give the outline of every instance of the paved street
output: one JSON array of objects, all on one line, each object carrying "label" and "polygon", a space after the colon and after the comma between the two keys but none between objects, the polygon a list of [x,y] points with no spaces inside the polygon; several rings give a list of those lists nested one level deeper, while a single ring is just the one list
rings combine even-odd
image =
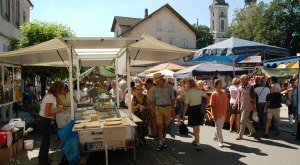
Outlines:
[{"label": "paved street", "polygon": [[[168,148],[167,148],[160,152],[154,151],[157,143],[153,139],[149,139],[147,145],[143,147],[137,147],[136,156],[136,161],[133,160],[133,150],[123,151],[109,151],[109,163],[113,164],[188,164],[224,164],[232,165],[233,164],[245,164],[282,165],[296,165],[300,160],[300,141],[295,140],[295,136],[292,136],[289,132],[291,129],[287,127],[287,111],[285,107],[281,111],[282,121],[282,130],[279,135],[275,135],[272,131],[268,139],[250,138],[244,135],[244,140],[239,141],[235,141],[236,133],[231,133],[227,130],[223,129],[223,134],[225,142],[225,147],[223,148],[218,147],[217,143],[212,140],[212,135],[215,128],[208,126],[202,126],[200,135],[203,151],[195,151],[191,143],[193,139],[193,136],[185,137],[178,136],[174,139],[168,137]],[[13,158],[10,164],[37,164],[37,157],[40,143],[39,134],[33,134],[27,137],[35,140],[35,145],[33,150],[25,151]],[[59,149],[58,141],[55,134],[53,134],[50,158],[55,165],[58,164],[62,155]],[[101,164],[105,163],[105,159],[104,152],[96,152],[94,153],[90,153],[88,164]],[[258,132],[258,136],[262,135],[263,132]]]}]

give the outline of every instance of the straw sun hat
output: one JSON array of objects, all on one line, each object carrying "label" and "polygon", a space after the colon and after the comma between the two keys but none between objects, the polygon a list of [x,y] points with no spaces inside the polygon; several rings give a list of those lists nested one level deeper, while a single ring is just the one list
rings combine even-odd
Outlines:
[{"label": "straw sun hat", "polygon": [[154,81],[156,82],[161,79],[164,78],[164,77],[165,76],[160,73],[155,73],[153,76]]}]

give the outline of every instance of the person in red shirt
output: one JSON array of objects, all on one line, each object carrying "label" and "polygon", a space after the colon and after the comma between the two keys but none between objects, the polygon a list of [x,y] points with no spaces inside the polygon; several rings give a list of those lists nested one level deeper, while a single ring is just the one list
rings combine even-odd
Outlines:
[{"label": "person in red shirt", "polygon": [[220,79],[216,79],[214,83],[215,89],[215,90],[212,94],[210,99],[210,103],[213,116],[213,119],[215,123],[215,132],[213,136],[213,140],[218,142],[219,147],[223,147],[223,141],[222,130],[227,112],[229,101],[225,91],[222,91],[222,83]]}]

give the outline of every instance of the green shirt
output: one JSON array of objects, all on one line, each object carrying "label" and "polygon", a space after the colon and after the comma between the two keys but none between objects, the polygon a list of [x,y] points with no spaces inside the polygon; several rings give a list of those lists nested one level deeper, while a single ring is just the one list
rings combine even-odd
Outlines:
[{"label": "green shirt", "polygon": [[199,89],[190,89],[190,90],[186,92],[185,97],[185,104],[189,104],[191,106],[200,105],[202,102],[202,97],[206,97],[208,95],[205,92]]}]

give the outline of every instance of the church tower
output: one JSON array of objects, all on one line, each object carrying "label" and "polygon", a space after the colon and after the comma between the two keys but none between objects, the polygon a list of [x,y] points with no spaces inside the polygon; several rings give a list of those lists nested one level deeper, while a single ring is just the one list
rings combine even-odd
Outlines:
[{"label": "church tower", "polygon": [[215,41],[215,43],[218,42],[222,41],[229,38],[228,31],[228,10],[229,6],[228,3],[225,2],[225,0],[213,0],[212,6],[211,4],[209,8],[210,10],[210,30],[214,37]]}]

